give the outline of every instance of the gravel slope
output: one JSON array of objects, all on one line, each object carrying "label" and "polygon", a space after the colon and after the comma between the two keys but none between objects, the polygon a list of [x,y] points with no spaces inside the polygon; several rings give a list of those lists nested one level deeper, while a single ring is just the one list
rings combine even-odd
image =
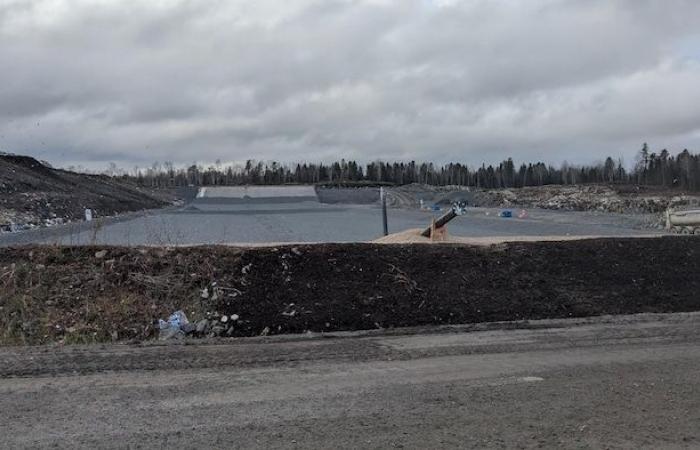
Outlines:
[{"label": "gravel slope", "polygon": [[54,169],[28,156],[10,155],[0,154],[0,230],[8,231],[10,224],[39,226],[59,220],[72,221],[84,219],[84,208],[92,208],[97,216],[113,215],[122,212],[163,207],[175,199],[165,192],[155,193],[107,176],[80,174],[67,171]]},{"label": "gravel slope", "polygon": [[[265,338],[207,345],[50,347],[0,349],[3,372],[0,382],[0,429],[4,446],[11,448],[123,448],[127,447],[234,448],[696,448],[700,443],[700,380],[700,340],[698,314],[529,323],[529,328],[469,332],[442,329],[440,333],[419,332],[413,335],[343,336],[323,339]],[[30,375],[21,368],[37,366],[42,369]]]}]

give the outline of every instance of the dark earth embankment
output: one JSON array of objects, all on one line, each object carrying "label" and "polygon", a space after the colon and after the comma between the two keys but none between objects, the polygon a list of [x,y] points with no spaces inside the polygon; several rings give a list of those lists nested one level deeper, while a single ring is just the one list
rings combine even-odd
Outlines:
[{"label": "dark earth embankment", "polygon": [[27,156],[0,154],[0,230],[8,231],[11,223],[22,226],[41,226],[56,220],[71,221],[83,219],[86,207],[92,209],[97,216],[106,216],[131,211],[160,208],[172,203],[175,197],[171,192],[146,190],[124,180],[103,175],[81,174],[53,168]]},{"label": "dark earth embankment", "polygon": [[44,247],[4,249],[0,253],[0,344],[82,342],[152,338],[158,333],[152,321],[181,308],[194,320],[236,315],[225,323],[211,323],[219,334],[234,336],[364,329],[435,324],[446,324],[652,312],[700,311],[700,238],[680,237],[604,239],[578,241],[514,243],[485,247],[450,245],[389,245],[355,244],[304,245],[246,249],[229,247],[153,248]]}]

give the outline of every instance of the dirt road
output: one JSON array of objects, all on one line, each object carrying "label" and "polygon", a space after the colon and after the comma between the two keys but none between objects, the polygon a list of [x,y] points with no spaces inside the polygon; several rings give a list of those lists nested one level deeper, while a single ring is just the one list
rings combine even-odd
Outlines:
[{"label": "dirt road", "polygon": [[9,348],[0,349],[0,447],[76,447],[281,448],[325,448],[556,447],[691,448],[700,446],[700,313],[685,314],[624,316],[589,319],[540,321],[523,324],[478,325],[383,332],[343,333],[327,336],[255,338],[181,345],[127,345]]}]

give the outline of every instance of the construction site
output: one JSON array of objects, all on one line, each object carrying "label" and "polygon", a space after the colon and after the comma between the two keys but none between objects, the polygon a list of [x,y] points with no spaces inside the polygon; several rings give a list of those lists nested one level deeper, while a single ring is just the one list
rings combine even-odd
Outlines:
[{"label": "construction site", "polygon": [[0,339],[0,449],[622,449],[700,449],[700,1],[480,0],[0,0]]},{"label": "construction site", "polygon": [[[4,304],[0,310],[1,342],[8,344],[36,344],[58,342],[103,342],[165,338],[241,336],[394,328],[408,326],[577,317],[607,314],[691,311],[698,306],[696,278],[680,281],[698,270],[696,227],[700,224],[700,195],[596,186],[546,186],[539,189],[496,190],[418,185],[375,187],[351,187],[320,185],[261,185],[191,187],[169,192],[150,191],[111,179],[52,169],[29,157],[2,157],[4,232],[0,232],[0,280]],[[186,332],[163,336],[157,322],[176,311],[184,312],[190,325]]]},{"label": "construction site", "polygon": [[[668,443],[696,447],[699,404],[690,375],[699,369],[700,241],[696,235],[698,198],[692,194],[623,192],[606,186],[554,187],[518,190],[482,190],[411,185],[391,187],[265,186],[195,187],[174,192],[150,192],[97,177],[83,190],[64,178],[77,176],[30,164],[22,172],[28,181],[40,170],[52,183],[6,192],[0,243],[0,429],[19,447],[68,446],[104,447],[169,442],[190,447],[203,440],[225,446],[235,432],[237,446],[308,447],[395,447],[583,445],[598,446],[602,438],[616,446]],[[41,407],[38,403],[51,405],[41,423],[21,412]],[[77,421],[67,419],[77,403],[87,403],[88,413]],[[649,431],[668,416],[676,418],[662,429]],[[502,419],[495,428],[490,418],[496,412]],[[106,425],[114,420],[122,424],[119,431]],[[109,198],[132,197],[132,204]],[[109,195],[94,195],[95,189],[106,189]],[[124,398],[137,412],[124,409]]]}]

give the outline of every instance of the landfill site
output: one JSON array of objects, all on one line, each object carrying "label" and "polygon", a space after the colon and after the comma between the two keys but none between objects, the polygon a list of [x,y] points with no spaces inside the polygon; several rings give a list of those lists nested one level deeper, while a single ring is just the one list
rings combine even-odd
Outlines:
[{"label": "landfill site", "polygon": [[[599,202],[592,206],[579,204],[581,197],[595,197],[596,193],[589,194],[573,190],[558,203],[540,204],[528,199],[510,199],[501,192],[473,192],[462,188],[440,191],[430,187],[418,185],[386,189],[384,198],[387,208],[387,237],[383,232],[382,207],[379,188],[316,188],[312,186],[282,186],[210,187],[183,194],[196,197],[165,208],[101,218],[90,222],[82,220],[50,226],[22,225],[22,233],[0,233],[0,246],[28,244],[71,245],[162,246],[203,245],[265,245],[280,243],[337,243],[422,241],[409,231],[424,230],[431,222],[448,212],[455,203],[464,202],[463,215],[446,225],[450,237],[441,240],[466,243],[491,242],[495,240],[568,239],[572,237],[621,237],[662,235],[672,231],[665,229],[664,205],[679,202],[686,204],[699,204],[697,197],[660,198],[659,204],[636,202]],[[687,234],[695,230],[682,228]]]},{"label": "landfill site", "polygon": [[[348,188],[306,185],[193,187],[159,194],[131,186],[104,186],[112,181],[93,176],[84,196],[70,178],[71,195],[61,193],[68,174],[18,159],[10,174],[24,176],[23,191],[4,179],[0,247],[0,427],[7,447],[66,447],[119,448],[137,446],[309,448],[479,448],[542,447],[697,448],[700,444],[700,384],[700,238],[697,234],[696,195],[628,190],[605,185],[488,190],[420,185]],[[35,171],[46,172],[41,184],[31,185]],[[124,197],[134,203],[118,211]]]}]

